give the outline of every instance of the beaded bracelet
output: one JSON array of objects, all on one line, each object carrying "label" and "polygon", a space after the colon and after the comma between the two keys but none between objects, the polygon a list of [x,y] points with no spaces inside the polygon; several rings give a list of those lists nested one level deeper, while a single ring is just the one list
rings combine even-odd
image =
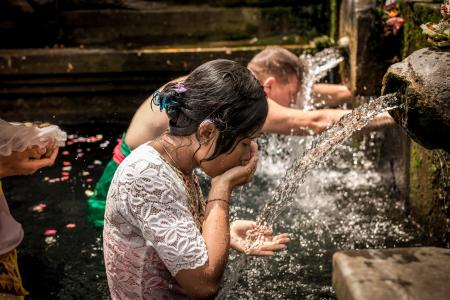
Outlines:
[{"label": "beaded bracelet", "polygon": [[216,198],[218,199],[209,199],[207,200],[207,204],[214,201],[222,201],[227,203],[228,205],[229,203],[229,201],[224,199]]}]

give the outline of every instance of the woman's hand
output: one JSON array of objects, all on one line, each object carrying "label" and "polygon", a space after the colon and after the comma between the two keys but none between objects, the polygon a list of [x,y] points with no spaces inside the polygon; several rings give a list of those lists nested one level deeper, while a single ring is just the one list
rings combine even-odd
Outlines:
[{"label": "woman's hand", "polygon": [[52,148],[51,153],[47,148],[41,149],[37,147],[33,147],[20,152],[13,152],[8,156],[0,156],[0,178],[11,176],[20,175],[31,175],[39,169],[49,166],[53,165],[56,158],[58,152],[58,148]]},{"label": "woman's hand", "polygon": [[[260,241],[259,246],[252,250],[249,255],[262,256],[270,256],[274,255],[274,252],[286,248],[287,244],[290,240],[288,234],[286,233],[274,236],[272,235],[273,233],[272,229],[266,228],[268,229],[263,230],[262,241]],[[230,224],[230,246],[237,251],[244,253],[247,253],[244,245],[247,234],[250,231],[254,231],[257,227],[256,222],[248,220],[236,220]]]},{"label": "woman's hand", "polygon": [[250,182],[251,179],[255,171],[257,166],[258,156],[258,146],[253,140],[251,143],[251,157],[248,161],[243,163],[243,165],[232,168],[228,170],[222,174],[213,178],[212,181],[212,185],[218,185],[222,184],[229,187],[229,191],[236,187],[244,184]]}]

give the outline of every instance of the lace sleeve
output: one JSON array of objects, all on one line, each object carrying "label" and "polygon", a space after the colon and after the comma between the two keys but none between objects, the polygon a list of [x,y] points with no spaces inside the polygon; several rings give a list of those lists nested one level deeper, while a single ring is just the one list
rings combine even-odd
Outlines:
[{"label": "lace sleeve", "polygon": [[205,264],[208,258],[206,246],[203,238],[196,226],[188,207],[187,199],[182,182],[165,163],[142,160],[131,165],[127,173],[120,177],[128,179],[120,189],[127,194],[130,213],[140,229],[147,245],[154,247],[162,261],[174,277],[180,269],[193,269]]}]

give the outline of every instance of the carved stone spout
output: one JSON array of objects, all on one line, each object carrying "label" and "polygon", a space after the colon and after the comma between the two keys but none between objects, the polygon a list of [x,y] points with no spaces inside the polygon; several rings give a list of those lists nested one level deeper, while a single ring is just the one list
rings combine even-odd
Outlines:
[{"label": "carved stone spout", "polygon": [[398,124],[402,126],[413,139],[420,144],[430,149],[436,149],[440,148],[450,152],[450,49],[424,48],[414,52],[401,62],[393,65],[389,68],[383,79],[382,94],[397,92],[401,98],[403,104],[400,108],[390,112]]}]

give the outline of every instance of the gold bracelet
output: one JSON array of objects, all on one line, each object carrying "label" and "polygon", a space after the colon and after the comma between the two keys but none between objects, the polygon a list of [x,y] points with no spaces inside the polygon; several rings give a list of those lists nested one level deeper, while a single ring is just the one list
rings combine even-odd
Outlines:
[{"label": "gold bracelet", "polygon": [[214,201],[222,201],[226,203],[227,204],[229,204],[229,201],[224,199],[216,198],[218,199],[209,199],[207,200],[207,204]]}]

